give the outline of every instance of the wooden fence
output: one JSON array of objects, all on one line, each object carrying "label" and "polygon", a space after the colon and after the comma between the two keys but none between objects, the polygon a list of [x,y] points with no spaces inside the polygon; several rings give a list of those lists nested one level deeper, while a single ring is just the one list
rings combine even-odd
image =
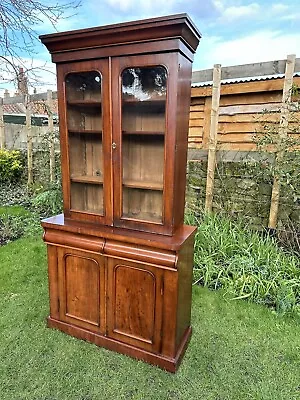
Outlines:
[{"label": "wooden fence", "polygon": [[[216,64],[213,70],[207,70],[194,73],[193,80],[197,82],[204,82],[212,80],[212,84],[195,84],[192,90],[189,137],[189,146],[203,148],[208,150],[208,160],[206,190],[205,211],[212,212],[217,146],[221,150],[256,150],[256,145],[253,140],[254,132],[261,132],[264,117],[278,123],[278,134],[284,141],[289,133],[289,113],[292,100],[292,91],[293,83],[300,87],[300,76],[294,77],[295,72],[300,72],[300,59],[296,59],[296,55],[289,55],[286,60],[273,62],[231,67],[221,69],[221,65]],[[280,193],[280,184],[279,177],[274,174],[268,226],[271,230],[276,228],[278,216]],[[275,156],[275,164],[281,160],[283,153],[279,151]],[[250,76],[252,74],[269,77],[261,80]],[[222,84],[222,78],[239,80]],[[284,74],[282,78],[278,78],[278,74]],[[246,81],[239,81],[247,76]],[[295,133],[300,136],[300,131]]]},{"label": "wooden fence", "polygon": [[[282,96],[284,84],[284,77],[274,77],[274,74],[285,74],[286,60],[221,68],[221,79],[220,92],[217,135],[218,149],[223,150],[250,151],[256,149],[252,135],[258,130],[262,120],[260,116],[264,110],[271,112],[280,111],[282,104]],[[189,139],[189,147],[194,148],[208,149],[211,121],[213,68],[209,70],[197,71],[193,73],[193,84],[191,96]],[[300,58],[295,60],[295,72],[300,72]],[[300,73],[293,78],[296,85],[300,86]],[[227,82],[226,79],[235,79],[235,82]],[[277,119],[279,115],[274,114],[271,118]]]}]

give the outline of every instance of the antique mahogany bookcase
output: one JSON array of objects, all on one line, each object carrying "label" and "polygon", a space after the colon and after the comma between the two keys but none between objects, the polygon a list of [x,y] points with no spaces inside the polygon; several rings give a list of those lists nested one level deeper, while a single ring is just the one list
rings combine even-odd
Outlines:
[{"label": "antique mahogany bookcase", "polygon": [[41,41],[45,44],[57,66],[58,98],[59,110],[64,214],[45,219],[42,223],[48,252],[50,304],[49,326],[104,347],[135,357],[175,372],[191,335],[190,317],[194,235],[196,228],[183,225],[186,176],[186,166],[192,61],[201,35],[185,13],[171,16],[41,36]]}]

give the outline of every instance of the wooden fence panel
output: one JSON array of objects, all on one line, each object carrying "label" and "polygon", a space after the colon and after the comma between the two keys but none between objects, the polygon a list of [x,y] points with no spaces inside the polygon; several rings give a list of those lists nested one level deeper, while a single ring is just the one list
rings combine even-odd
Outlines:
[{"label": "wooden fence panel", "polygon": [[[244,93],[245,88],[249,91],[249,84],[246,88],[244,83],[236,83],[226,84],[221,86],[221,92],[219,113],[218,146],[219,150],[238,150],[243,151],[256,150],[256,146],[253,142],[253,135],[257,132],[262,131],[262,125],[265,121],[274,122],[279,121],[280,112],[282,101],[282,94],[284,79],[280,78],[273,80],[269,80],[267,84],[263,81],[249,82],[255,89],[259,86],[264,88],[256,93]],[[210,124],[211,96],[211,87],[203,87],[197,88],[192,88],[189,140],[189,147],[207,149]],[[300,77],[294,77],[294,83],[300,87]],[[196,104],[204,104],[200,110]],[[235,87],[229,90],[228,86]]]},{"label": "wooden fence panel", "polygon": [[3,100],[4,99],[0,98],[0,149],[1,149],[5,148],[5,128],[4,121],[3,104]]},{"label": "wooden fence panel", "polygon": [[208,144],[208,155],[207,178],[206,188],[205,211],[208,212],[212,212],[213,195],[214,187],[215,166],[216,162],[216,152],[218,136],[218,128],[219,106],[220,99],[221,77],[221,64],[215,64],[213,74],[212,102],[211,107],[210,131],[209,135]]}]

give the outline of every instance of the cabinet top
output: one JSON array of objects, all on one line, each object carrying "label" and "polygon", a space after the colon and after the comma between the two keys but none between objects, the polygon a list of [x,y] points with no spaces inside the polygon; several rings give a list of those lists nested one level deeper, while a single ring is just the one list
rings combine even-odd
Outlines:
[{"label": "cabinet top", "polygon": [[201,37],[200,33],[188,15],[184,13],[179,14],[155,18],[134,21],[116,24],[77,30],[62,32],[40,36],[41,41],[47,48],[51,54],[57,53],[68,52],[75,50],[107,47],[128,44],[151,42],[158,42],[164,39],[180,39],[189,49],[193,53],[195,52]]},{"label": "cabinet top", "polygon": [[181,247],[190,237],[195,235],[197,228],[192,226],[184,225],[178,228],[173,236],[169,236],[132,230],[123,228],[117,228],[85,222],[75,221],[70,220],[66,221],[63,214],[60,214],[55,216],[42,220],[42,225],[45,230],[52,229],[61,232],[68,232],[95,237],[128,243],[150,247],[154,247],[158,249],[173,251],[179,251]]}]

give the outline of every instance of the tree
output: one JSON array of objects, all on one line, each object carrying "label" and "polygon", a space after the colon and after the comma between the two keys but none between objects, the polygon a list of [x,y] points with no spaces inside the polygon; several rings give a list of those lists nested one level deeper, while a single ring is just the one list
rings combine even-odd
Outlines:
[{"label": "tree", "polygon": [[0,49],[1,73],[0,80],[17,79],[17,74],[20,66],[24,68],[26,72],[33,71],[37,68],[32,65],[30,66],[24,64],[23,57],[32,58],[36,53],[36,46],[38,38],[37,27],[48,22],[55,28],[57,24],[61,19],[68,18],[75,14],[80,4],[80,0],[74,0],[64,1],[58,0],[54,2],[51,0],[0,0]]}]

